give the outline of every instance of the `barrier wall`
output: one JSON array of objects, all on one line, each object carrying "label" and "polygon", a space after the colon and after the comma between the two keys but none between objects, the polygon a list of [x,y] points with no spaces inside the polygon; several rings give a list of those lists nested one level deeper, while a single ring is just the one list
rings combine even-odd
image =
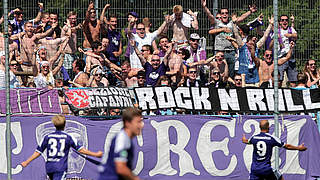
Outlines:
[{"label": "barrier wall", "polygon": [[[242,134],[245,133],[248,139],[251,135],[259,132],[259,119],[270,119],[272,134],[274,128],[272,117],[242,116],[234,118],[186,115],[184,116],[154,116],[145,118],[145,126],[141,136],[134,140],[136,147],[134,164],[135,172],[144,180],[164,180],[174,179],[178,180],[211,179],[248,179],[253,147],[241,143]],[[312,179],[312,176],[320,176],[320,136],[315,123],[309,116],[284,116],[280,121],[281,141],[295,145],[303,143],[309,148],[304,152],[280,150],[280,169],[286,179],[295,180]],[[24,169],[19,164],[33,153],[37,145],[45,135],[55,130],[50,121],[51,116],[41,117],[12,117],[12,164],[13,180],[27,179],[40,180],[45,179],[45,157],[41,156]],[[73,116],[67,117],[66,131],[83,143],[85,147],[92,151],[107,150],[110,142],[115,133],[123,126],[120,120],[96,121]],[[69,172],[68,177],[80,177],[86,179],[97,179],[98,173],[96,165],[79,156],[74,151],[69,156]],[[6,179],[5,118],[0,118],[0,179]],[[91,158],[95,160],[101,159]]]}]

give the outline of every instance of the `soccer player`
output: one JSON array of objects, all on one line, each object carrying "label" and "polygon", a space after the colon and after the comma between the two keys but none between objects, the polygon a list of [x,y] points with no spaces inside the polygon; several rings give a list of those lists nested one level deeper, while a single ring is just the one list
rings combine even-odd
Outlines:
[{"label": "soccer player", "polygon": [[57,116],[52,117],[52,122],[56,128],[56,131],[45,136],[40,146],[38,146],[35,152],[25,161],[20,164],[25,167],[33,160],[40,156],[40,153],[43,153],[46,148],[47,150],[47,155],[46,170],[47,174],[51,180],[59,180],[64,179],[67,171],[68,157],[69,151],[71,147],[77,150],[79,153],[91,156],[98,157],[102,157],[103,153],[100,151],[96,152],[92,152],[88,150],[77,144],[73,137],[64,132],[63,131],[65,127],[66,119],[65,121],[65,116],[59,115],[55,115]]},{"label": "soccer player", "polygon": [[105,153],[100,167],[99,168],[100,173],[99,180],[139,180],[139,177],[132,173],[133,147],[132,139],[136,136],[140,134],[144,124],[142,116],[142,112],[136,108],[128,108],[123,111],[122,116],[123,123],[124,127],[113,139],[110,146],[110,150],[108,154]]},{"label": "soccer player", "polygon": [[283,179],[282,175],[277,171],[272,169],[271,164],[272,149],[274,146],[283,147],[289,150],[295,150],[304,151],[307,149],[303,143],[298,146],[294,146],[290,144],[285,144],[278,138],[270,134],[269,133],[269,124],[268,120],[261,120],[260,125],[261,133],[253,136],[247,140],[244,134],[241,141],[246,144],[252,144],[254,147],[250,176],[250,180],[278,180]]}]

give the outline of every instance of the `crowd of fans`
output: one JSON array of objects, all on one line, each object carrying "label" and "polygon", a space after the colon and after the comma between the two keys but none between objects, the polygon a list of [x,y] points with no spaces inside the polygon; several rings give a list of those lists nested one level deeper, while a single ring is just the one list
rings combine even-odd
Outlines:
[{"label": "crowd of fans", "polygon": [[[206,6],[206,0],[201,0],[203,10],[207,15],[211,25],[208,29],[208,34],[215,36],[213,52],[206,51],[206,38],[196,33],[189,33],[189,29],[198,30],[197,12],[188,11],[184,13],[182,5],[174,5],[172,15],[167,15],[158,29],[152,32],[150,19],[146,17],[142,19],[135,11],[127,14],[128,27],[117,27],[118,16],[110,14],[107,18],[105,15],[111,6],[109,3],[105,5],[98,20],[93,2],[89,3],[84,22],[78,23],[76,12],[69,12],[63,25],[58,23],[59,18],[58,14],[44,11],[43,3],[39,3],[39,12],[36,18],[32,20],[25,20],[22,8],[16,8],[7,15],[15,17],[9,21],[10,81],[10,87],[35,87],[39,88],[70,87],[102,87],[115,86],[128,88],[150,86],[180,86],[193,87],[204,86],[222,88],[259,87],[265,88],[273,87],[273,46],[274,24],[279,22],[279,42],[278,51],[280,88],[286,78],[290,87],[318,88],[320,80],[320,71],[316,68],[315,60],[311,59],[305,64],[304,71],[298,74],[294,57],[294,48],[298,35],[294,27],[294,16],[281,15],[278,22],[274,22],[273,16],[266,21],[261,13],[251,22],[244,21],[257,12],[257,8],[254,4],[249,7],[248,11],[239,16],[230,13],[228,8],[221,8],[214,17]],[[0,86],[5,87],[5,81],[4,35],[0,33]],[[127,40],[127,48],[123,49],[122,38],[118,28],[125,28]],[[82,31],[84,36],[82,47],[77,47],[77,31]],[[261,29],[263,23],[269,23],[266,30]],[[79,52],[83,54],[84,59],[78,57]],[[1,17],[0,24],[4,23]],[[207,54],[213,54],[210,58]],[[172,37],[167,36],[172,33]]]}]

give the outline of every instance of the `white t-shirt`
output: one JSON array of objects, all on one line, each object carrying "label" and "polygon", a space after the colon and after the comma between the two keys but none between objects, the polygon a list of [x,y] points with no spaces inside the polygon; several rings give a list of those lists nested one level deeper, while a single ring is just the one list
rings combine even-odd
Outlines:
[{"label": "white t-shirt", "polygon": [[[136,44],[139,50],[141,51],[143,45],[152,45],[152,42],[157,38],[158,32],[159,31],[155,31],[152,33],[146,33],[144,38],[141,38],[137,35],[139,34],[131,34],[133,35],[133,39],[135,40],[137,44]],[[131,68],[143,68],[141,64],[140,60],[135,52],[134,47],[130,48],[130,62]]]},{"label": "white t-shirt", "polygon": [[46,76],[45,76],[41,73],[37,74],[39,75],[34,78],[34,83],[35,83],[37,88],[44,88],[48,86],[49,85],[55,86],[54,85],[54,78],[52,72],[48,72],[50,73]]},{"label": "white t-shirt", "polygon": [[[12,88],[16,88],[20,86],[20,83],[15,75],[12,71],[8,71],[10,72],[10,87]],[[5,87],[5,71],[1,70],[0,71],[0,87],[3,87],[1,88]]]},{"label": "white t-shirt", "polygon": [[285,37],[285,33],[286,35],[289,31],[289,28],[293,29],[292,30],[292,34],[293,34],[297,33],[293,27],[288,27],[287,30],[280,29],[280,35],[282,39],[283,46],[284,47],[280,48],[280,43],[278,48],[279,50],[279,57],[281,57],[288,53],[290,49],[290,45],[289,38]]}]

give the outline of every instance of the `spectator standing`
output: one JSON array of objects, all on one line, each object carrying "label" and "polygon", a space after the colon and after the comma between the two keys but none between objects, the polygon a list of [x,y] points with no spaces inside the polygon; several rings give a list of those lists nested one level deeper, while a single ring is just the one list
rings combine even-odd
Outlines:
[{"label": "spectator standing", "polygon": [[195,29],[196,30],[198,30],[198,26],[197,13],[194,13],[190,10],[185,13],[184,14],[183,9],[181,5],[175,5],[173,8],[173,15],[170,16],[170,26],[172,26],[173,32],[173,37],[172,41],[176,41],[177,42],[181,45],[185,44],[187,42],[188,32],[188,31],[191,27]]},{"label": "spectator standing", "polygon": [[[264,52],[264,60],[262,60],[256,57],[254,57],[254,61],[256,66],[258,69],[259,73],[259,77],[260,81],[259,80],[260,87],[266,88],[272,86],[272,74],[271,74],[274,70],[274,63],[272,57],[272,51],[268,50]],[[278,63],[280,66],[286,62],[290,59],[293,51],[294,46],[294,42],[291,42],[290,47],[290,49],[286,56],[278,60]]]},{"label": "spectator standing", "polygon": [[66,70],[72,80],[74,77],[74,76],[72,68],[72,64],[76,57],[75,53],[77,52],[77,31],[81,29],[82,25],[81,24],[77,25],[77,13],[73,11],[70,11],[67,16],[67,20],[71,23],[69,25],[67,24],[62,28],[62,32],[61,36],[64,37],[65,37],[69,28],[71,28],[71,35],[65,50],[65,58],[63,66]]},{"label": "spectator standing", "polygon": [[[239,34],[239,32],[234,22],[233,26],[234,34],[236,38],[237,43],[239,47],[239,69],[238,73],[242,75],[242,76],[245,80],[246,86],[253,86],[258,87],[259,85],[259,80],[258,69],[254,62],[255,47],[255,43],[253,40],[253,36],[248,36],[247,41],[245,44]],[[232,19],[235,23],[236,21],[236,16],[233,16]]]},{"label": "spectator standing", "polygon": [[90,50],[93,42],[99,41],[100,39],[100,35],[102,31],[102,22],[96,18],[96,11],[94,7],[94,3],[91,1],[89,4],[86,14],[86,17],[84,22],[83,23],[83,31],[84,37],[83,46],[84,50]]},{"label": "spectator standing", "polygon": [[[128,26],[130,25],[131,27],[131,33],[136,34],[137,32],[136,30],[137,26],[137,22],[139,17],[137,13],[135,12],[129,12],[127,16]],[[126,35],[128,38],[128,42],[125,54],[124,56],[129,60],[130,56],[131,49],[132,49],[134,48],[130,46],[130,39],[128,35],[129,28],[126,28],[125,31]]]},{"label": "spectator standing", "polygon": [[[289,52],[290,48],[290,42],[293,41],[297,40],[298,35],[297,34],[297,33],[293,27],[289,27],[289,18],[287,15],[284,15],[280,16],[280,29],[278,30],[279,36],[279,44],[278,48],[279,52],[278,58],[284,57]],[[287,72],[288,80],[290,84],[291,87],[295,87],[297,79],[297,76],[298,72],[296,68],[296,62],[294,58],[292,56],[292,58],[281,66],[279,66],[280,79],[280,84],[282,84],[284,73],[285,72]]]}]

